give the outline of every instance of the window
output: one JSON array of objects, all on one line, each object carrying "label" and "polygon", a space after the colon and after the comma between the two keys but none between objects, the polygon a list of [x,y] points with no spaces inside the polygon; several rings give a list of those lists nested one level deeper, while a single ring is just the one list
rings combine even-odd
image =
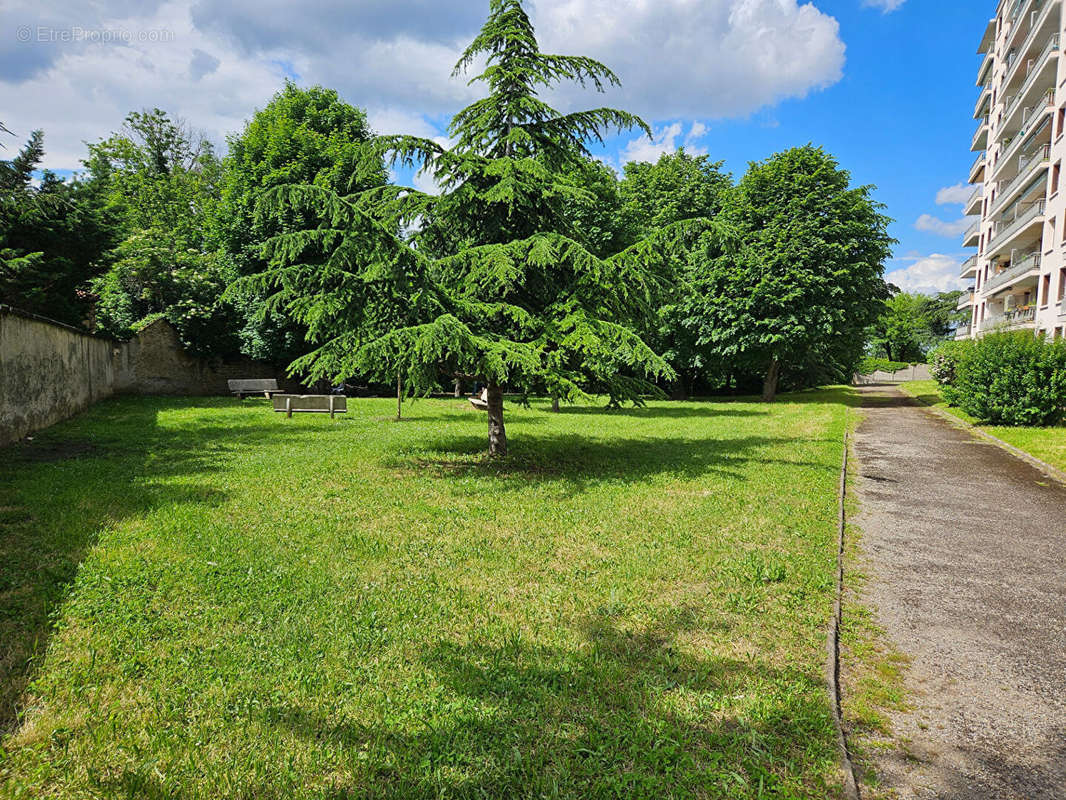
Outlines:
[{"label": "window", "polygon": [[1060,137],[1066,129],[1066,106],[1062,106],[1058,111],[1056,132]]},{"label": "window", "polygon": [[1066,267],[1059,270],[1059,277],[1057,298],[1060,303],[1066,298]]},{"label": "window", "polygon": [[1054,331],[1054,339],[1059,340],[1063,338],[1063,334],[1064,330],[1063,327],[1057,327]]},{"label": "window", "polygon": [[1058,192],[1059,183],[1061,168],[1061,162],[1057,162],[1053,167],[1052,172],[1050,194],[1053,195]]},{"label": "window", "polygon": [[1046,307],[1050,304],[1051,286],[1051,275],[1044,275],[1041,283],[1040,302],[1041,307]]},{"label": "window", "polygon": [[1048,222],[1047,232],[1044,237],[1044,241],[1048,241],[1048,252],[1050,252],[1053,247],[1054,238],[1057,228],[1057,218],[1051,218]]}]

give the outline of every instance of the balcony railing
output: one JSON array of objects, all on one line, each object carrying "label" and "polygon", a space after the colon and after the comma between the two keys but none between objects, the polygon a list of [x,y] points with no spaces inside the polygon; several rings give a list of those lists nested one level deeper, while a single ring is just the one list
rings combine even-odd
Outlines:
[{"label": "balcony railing", "polygon": [[1027,77],[1020,89],[1009,103],[1003,118],[1008,119],[1012,117],[1019,105],[1024,99],[1047,60],[1051,58],[1053,53],[1058,54],[1060,35],[1056,33],[1051,36],[1044,48],[1036,58],[1032,60]]},{"label": "balcony railing", "polygon": [[[987,140],[989,129],[989,116],[985,116],[981,118],[978,128],[973,137],[971,144],[971,151],[982,150],[986,149],[987,145]],[[982,137],[985,141],[982,143]]]},{"label": "balcony railing", "polygon": [[994,275],[990,276],[985,288],[986,291],[991,291],[1010,284],[1034,270],[1039,269],[1041,261],[1041,255],[1038,251],[1024,255],[1013,262],[1009,267]]},{"label": "balcony railing", "polygon": [[1042,145],[1035,152],[1018,155],[1018,175],[1002,190],[989,212],[993,214],[1006,205],[1008,200],[1012,199],[1019,189],[1023,188],[1041,166],[1045,165],[1050,161],[1051,145]]},{"label": "balcony railing", "polygon": [[982,152],[978,154],[978,155],[969,172],[969,183],[976,183],[976,176],[979,172],[979,168],[984,165],[986,158],[986,154]]},{"label": "balcony railing", "polygon": [[1005,149],[997,158],[993,166],[994,172],[998,173],[1004,163],[1008,163],[1022,146],[1029,143],[1027,136],[1036,124],[1052,106],[1054,93],[1051,89],[1044,97],[1043,101],[1025,110],[1025,120],[1018,132],[1008,142]]},{"label": "balcony railing", "polygon": [[971,334],[971,324],[961,324],[956,329],[955,336],[956,340],[960,340],[969,338]]},{"label": "balcony railing", "polygon": [[990,85],[985,85],[979,94],[975,105],[974,116],[975,119],[983,116],[982,112],[986,105],[990,102],[991,94],[991,89]]},{"label": "balcony railing", "polygon": [[963,247],[977,246],[977,241],[972,244],[966,244],[972,239],[979,238],[981,221],[979,218],[978,220],[969,227],[963,237]]},{"label": "balcony railing", "polygon": [[981,330],[985,331],[1000,327],[1010,327],[1021,326],[1035,322],[1036,312],[1035,307],[1029,307],[1010,311],[1000,315],[990,316],[981,323]]},{"label": "balcony railing", "polygon": [[961,310],[973,306],[975,299],[975,293],[972,288],[968,291],[963,293],[957,306],[957,310]]},{"label": "balcony railing", "polygon": [[1046,206],[1046,201],[1041,200],[1034,203],[1020,204],[1014,209],[1005,213],[995,224],[988,248],[989,252],[993,251],[996,246],[1008,241],[1015,235],[1029,225],[1043,216]]},{"label": "balcony railing", "polygon": [[[1041,23],[1043,20],[1043,13],[1047,12],[1054,4],[1054,0],[1051,2],[1044,2],[1038,12],[1042,15],[1035,19],[1021,44],[1017,46],[1014,52],[1021,54],[1027,52],[1031,46],[1036,33],[1041,29]],[[1022,59],[1018,58],[1016,60],[1009,63],[1005,74],[1003,78],[1003,85],[1008,85],[1014,79],[1014,64]]]},{"label": "balcony railing", "polygon": [[963,262],[961,272],[961,277],[965,278],[969,273],[977,271],[977,263],[978,259],[977,255],[974,255]]}]

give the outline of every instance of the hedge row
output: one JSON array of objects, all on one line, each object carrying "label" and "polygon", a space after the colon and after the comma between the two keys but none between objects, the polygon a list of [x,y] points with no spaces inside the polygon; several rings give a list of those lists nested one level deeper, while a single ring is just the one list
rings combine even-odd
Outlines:
[{"label": "hedge row", "polygon": [[986,423],[1011,426],[1047,426],[1060,424],[1066,416],[1066,340],[1051,341],[1026,331],[992,333],[979,339],[947,343],[930,355],[930,371],[943,388],[943,396],[949,404]]}]

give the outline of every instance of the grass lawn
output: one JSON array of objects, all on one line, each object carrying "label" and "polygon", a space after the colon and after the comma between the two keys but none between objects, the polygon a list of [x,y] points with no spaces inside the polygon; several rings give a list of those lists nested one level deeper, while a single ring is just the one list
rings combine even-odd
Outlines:
[{"label": "grass lawn", "polygon": [[[1061,470],[1066,471],[1066,427],[1042,428],[1024,428],[989,426],[981,425],[983,430]],[[972,424],[978,422],[960,409],[950,407],[943,401],[938,384],[934,381],[919,381],[902,384],[903,390],[925,403],[942,409]]]},{"label": "grass lawn", "polygon": [[262,401],[118,399],[43,433],[30,444],[0,451],[0,643],[0,796],[7,798],[556,798],[825,798],[838,796],[832,719],[824,681],[825,633],[832,606],[838,473],[850,391],[841,389],[782,398],[773,408],[750,402],[657,404],[638,411],[508,409],[512,456],[501,464],[484,462],[485,420],[462,401],[421,401],[409,407],[409,421],[389,422],[390,401],[352,401],[346,418],[274,416]]}]

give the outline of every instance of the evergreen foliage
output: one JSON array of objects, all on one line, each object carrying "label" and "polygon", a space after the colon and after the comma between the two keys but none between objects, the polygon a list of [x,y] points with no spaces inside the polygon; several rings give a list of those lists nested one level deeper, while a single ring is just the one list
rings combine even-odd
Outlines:
[{"label": "evergreen foliage", "polygon": [[101,270],[103,255],[115,242],[114,220],[98,204],[91,188],[77,181],[67,182],[46,171],[36,184],[34,178],[44,154],[44,134],[35,130],[25,145],[10,161],[0,161],[0,301],[72,325],[83,325],[91,311],[93,301],[85,289],[85,282]]},{"label": "evergreen foliage", "polygon": [[[638,399],[654,379],[673,375],[669,366],[626,323],[650,310],[656,287],[682,239],[709,228],[709,222],[679,223],[608,258],[597,256],[574,237],[565,209],[591,199],[589,192],[573,179],[576,167],[589,157],[588,142],[602,140],[608,129],[648,127],[636,116],[606,107],[562,115],[538,97],[538,91],[567,79],[601,89],[618,81],[606,66],[587,58],[543,54],[520,0],[492,0],[488,21],[455,68],[457,74],[484,58],[486,69],[471,80],[488,86],[488,95],[457,114],[448,131],[455,143],[450,149],[418,136],[382,137],[374,145],[393,162],[415,166],[431,175],[443,193],[435,197],[391,186],[345,195],[325,186],[292,186],[268,193],[260,202],[260,215],[298,213],[313,204],[322,210],[322,223],[276,237],[267,248],[272,270],[239,282],[236,289],[274,290],[270,302],[305,323],[320,348],[292,366],[314,377],[339,381],[356,374],[401,375],[410,394],[434,390],[442,374],[485,383],[489,394],[489,451],[493,456],[507,453],[501,400],[505,385],[524,394],[542,386],[569,401],[583,397],[590,383],[603,381],[615,402]],[[426,226],[406,239],[400,231],[422,219]],[[391,321],[388,331],[378,329],[375,320]],[[402,320],[394,316],[396,302],[403,309]]]}]

